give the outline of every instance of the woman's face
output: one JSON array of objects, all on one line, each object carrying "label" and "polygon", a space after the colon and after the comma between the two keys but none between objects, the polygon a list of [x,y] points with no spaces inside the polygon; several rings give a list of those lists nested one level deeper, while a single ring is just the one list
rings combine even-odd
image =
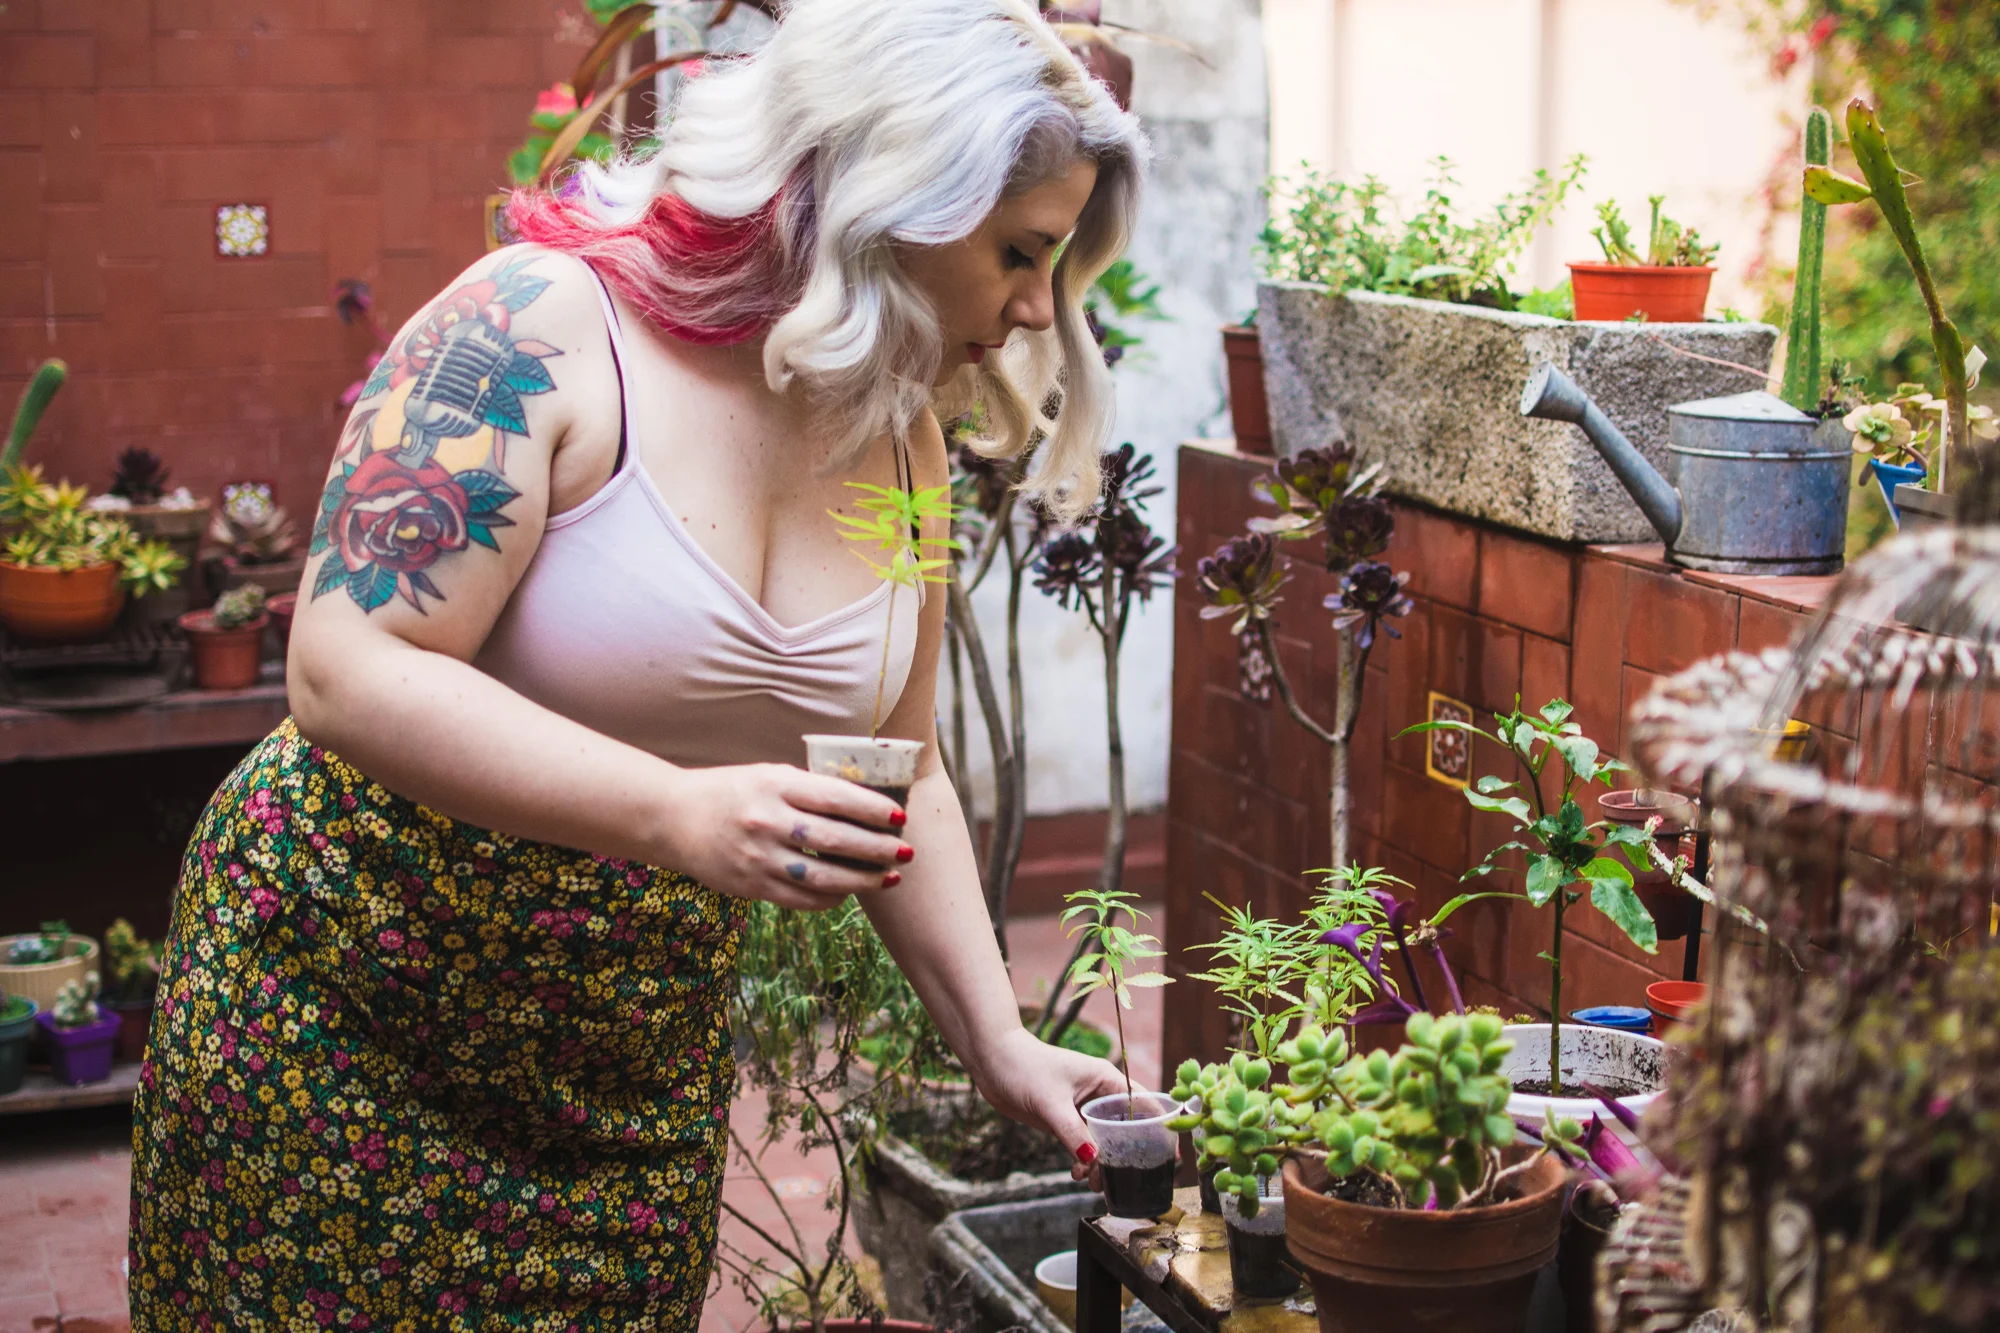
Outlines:
[{"label": "woman's face", "polygon": [[1057,243],[1073,231],[1096,183],[1097,166],[1079,161],[1063,175],[1003,200],[968,238],[946,245],[911,248],[903,257],[904,270],[932,301],[945,335],[939,383],[967,364],[979,363],[1018,329],[1045,330],[1053,325],[1054,309],[1051,275]]}]

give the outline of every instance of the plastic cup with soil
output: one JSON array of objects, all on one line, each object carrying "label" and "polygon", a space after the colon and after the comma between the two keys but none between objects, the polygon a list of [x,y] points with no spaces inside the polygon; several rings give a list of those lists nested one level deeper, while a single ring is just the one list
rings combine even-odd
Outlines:
[{"label": "plastic cup with soil", "polygon": [[[894,800],[899,808],[906,809],[924,747],[923,741],[853,735],[810,734],[803,736],[807,754],[807,769],[813,773],[849,780]],[[820,859],[853,869],[881,872],[892,868],[887,865],[819,852]]]},{"label": "plastic cup with soil", "polygon": [[1172,1209],[1177,1137],[1165,1124],[1182,1110],[1170,1097],[1156,1093],[1115,1093],[1086,1102],[1081,1111],[1096,1145],[1110,1215],[1129,1219],[1156,1218]]},{"label": "plastic cup with soil", "polygon": [[1255,1216],[1244,1216],[1244,1200],[1234,1191],[1221,1196],[1221,1212],[1225,1223],[1234,1295],[1255,1299],[1280,1299],[1299,1289],[1301,1279],[1287,1264],[1288,1254],[1285,1238],[1285,1200],[1276,1180],[1260,1179],[1258,1207]]}]

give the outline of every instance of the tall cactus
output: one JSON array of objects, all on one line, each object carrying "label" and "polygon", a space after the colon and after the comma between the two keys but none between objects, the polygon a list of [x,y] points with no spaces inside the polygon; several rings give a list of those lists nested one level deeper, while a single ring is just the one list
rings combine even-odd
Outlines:
[{"label": "tall cactus", "polygon": [[[1822,389],[1822,278],[1828,207],[1807,195],[1802,200],[1798,256],[1792,305],[1787,330],[1787,356],[1781,391],[1783,399],[1804,412],[1817,407]],[[1804,155],[1806,167],[1826,167],[1830,161],[1831,119],[1827,112],[1815,106],[1808,117],[1804,133]]]},{"label": "tall cactus", "polygon": [[55,393],[62,387],[67,375],[66,363],[58,359],[50,359],[43,362],[30,381],[19,402],[8,437],[4,452],[0,452],[0,471],[18,465],[27,441],[38,425]]}]

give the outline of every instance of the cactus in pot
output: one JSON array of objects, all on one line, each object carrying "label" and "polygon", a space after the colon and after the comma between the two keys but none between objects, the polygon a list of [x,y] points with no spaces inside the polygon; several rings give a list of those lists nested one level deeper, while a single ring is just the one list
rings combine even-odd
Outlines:
[{"label": "cactus in pot", "polygon": [[52,1072],[58,1081],[74,1086],[103,1080],[109,1076],[119,1021],[115,1015],[105,1013],[96,1002],[100,977],[94,970],[84,978],[65,983],[48,1012],[35,1015],[48,1042]]},{"label": "cactus in pot", "polygon": [[256,683],[260,668],[263,629],[268,619],[265,613],[266,591],[259,585],[246,583],[225,591],[211,608],[191,611],[181,616],[178,622],[186,634],[192,650],[195,684],[200,688],[243,688]]}]

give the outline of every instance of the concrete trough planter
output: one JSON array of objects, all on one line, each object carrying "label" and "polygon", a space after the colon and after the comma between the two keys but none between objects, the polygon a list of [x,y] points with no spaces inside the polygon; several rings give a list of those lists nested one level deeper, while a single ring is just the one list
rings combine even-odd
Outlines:
[{"label": "concrete trough planter", "polygon": [[1767,372],[1778,330],[1760,323],[1637,324],[1576,322],[1361,291],[1339,295],[1315,283],[1260,283],[1258,317],[1275,451],[1282,456],[1325,444],[1336,432],[1383,465],[1389,492],[1453,512],[1571,543],[1656,541],[1653,528],[1588,440],[1568,425],[1520,417],[1520,389],[1538,363],[1552,360],[1587,393],[1655,468],[1668,477],[1668,405],[1765,387],[1753,374],[1679,354],[1673,348]]},{"label": "concrete trough planter", "polygon": [[1036,1293],[1035,1266],[1047,1256],[1075,1248],[1079,1222],[1104,1212],[1103,1200],[1095,1194],[1079,1193],[982,1207],[954,1213],[931,1231],[928,1244],[943,1281],[938,1290],[944,1306],[939,1324],[967,1333],[998,1333],[1005,1329],[1025,1329],[1032,1333],[1070,1333],[1070,1326]]},{"label": "concrete trough planter", "polygon": [[969,1183],[938,1168],[907,1142],[891,1134],[881,1140],[866,1169],[866,1188],[853,1198],[853,1223],[862,1248],[879,1263],[889,1313],[896,1318],[925,1318],[927,1311],[927,1289],[941,1274],[929,1239],[933,1230],[949,1216],[965,1211],[1063,1197],[1069,1207],[1090,1207],[1072,1215],[1068,1242],[1052,1249],[1072,1247],[1075,1217],[1103,1210],[1103,1199],[1064,1170],[1040,1174],[1017,1172],[998,1182]]}]

